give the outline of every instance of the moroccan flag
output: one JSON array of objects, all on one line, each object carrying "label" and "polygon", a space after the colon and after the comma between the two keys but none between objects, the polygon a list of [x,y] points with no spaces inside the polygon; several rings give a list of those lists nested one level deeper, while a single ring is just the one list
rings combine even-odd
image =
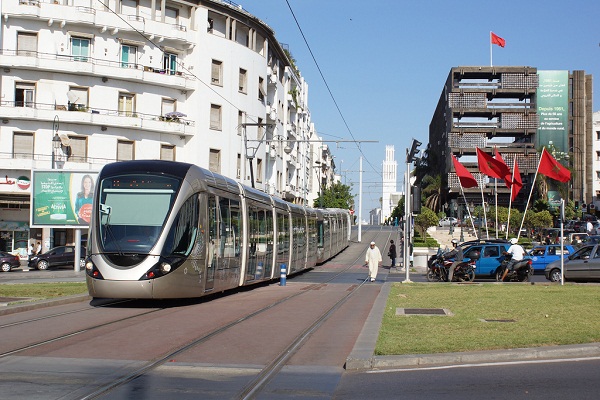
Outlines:
[{"label": "moroccan flag", "polygon": [[478,163],[480,171],[484,174],[494,178],[502,179],[504,180],[507,175],[510,179],[510,171],[506,164],[495,159],[491,156],[481,150],[478,148],[475,150],[477,151]]},{"label": "moroccan flag", "polygon": [[561,182],[568,182],[571,178],[571,174],[569,170],[555,160],[544,147],[542,154],[538,170],[538,173],[542,174],[552,179],[557,180]]},{"label": "moroccan flag", "polygon": [[502,164],[502,170],[505,174],[505,176],[501,178],[505,181],[505,183],[506,187],[510,189],[512,183],[512,179],[509,167],[507,166],[502,157],[498,151],[496,147],[495,148],[495,160]]},{"label": "moroccan flag", "polygon": [[503,48],[504,48],[506,43],[505,39],[502,38],[492,32],[490,32],[491,34],[491,44],[495,44]]},{"label": "moroccan flag", "polygon": [[511,190],[512,197],[511,198],[513,202],[517,196],[523,185],[519,169],[518,168],[517,161],[515,157],[513,172]]},{"label": "moroccan flag", "polygon": [[452,155],[453,164],[454,164],[455,171],[459,179],[460,183],[463,188],[468,188],[477,187],[478,185],[476,180],[470,172],[458,161],[454,155]]}]

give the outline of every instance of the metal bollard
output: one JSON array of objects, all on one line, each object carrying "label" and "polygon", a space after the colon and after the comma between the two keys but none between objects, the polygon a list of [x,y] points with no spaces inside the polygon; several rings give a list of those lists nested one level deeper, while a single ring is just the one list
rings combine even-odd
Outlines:
[{"label": "metal bollard", "polygon": [[286,282],[287,268],[285,264],[281,264],[280,275],[280,286],[286,286]]}]

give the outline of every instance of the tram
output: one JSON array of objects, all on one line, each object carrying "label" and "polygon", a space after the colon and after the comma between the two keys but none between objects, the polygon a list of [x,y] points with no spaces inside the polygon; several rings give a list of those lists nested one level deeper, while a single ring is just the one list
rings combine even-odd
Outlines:
[{"label": "tram", "polygon": [[106,164],[100,172],[96,184],[85,266],[88,291],[93,298],[131,298],[150,299],[191,298],[266,281],[279,277],[282,264],[289,275],[308,269],[331,258],[348,246],[351,226],[350,213],[345,209],[315,209],[292,204],[241,184],[229,178],[188,163],[153,160],[136,160]]}]

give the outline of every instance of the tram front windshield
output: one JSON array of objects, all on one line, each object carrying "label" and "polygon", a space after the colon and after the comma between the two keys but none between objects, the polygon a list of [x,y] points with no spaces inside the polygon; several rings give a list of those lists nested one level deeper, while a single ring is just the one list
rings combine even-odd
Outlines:
[{"label": "tram front windshield", "polygon": [[115,176],[103,179],[100,183],[98,211],[100,246],[104,252],[121,254],[130,253],[149,253],[158,238],[175,200],[177,192],[182,181],[173,177],[145,175],[129,175]]}]

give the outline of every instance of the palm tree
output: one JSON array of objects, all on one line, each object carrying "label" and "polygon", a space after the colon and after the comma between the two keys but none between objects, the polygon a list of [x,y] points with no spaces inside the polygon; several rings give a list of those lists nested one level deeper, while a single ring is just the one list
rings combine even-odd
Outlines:
[{"label": "palm tree", "polygon": [[425,206],[437,213],[437,212],[441,211],[444,195],[442,188],[442,180],[441,175],[436,175],[434,178],[430,175],[426,175],[423,179],[423,184],[422,195],[426,198],[425,202]]}]

